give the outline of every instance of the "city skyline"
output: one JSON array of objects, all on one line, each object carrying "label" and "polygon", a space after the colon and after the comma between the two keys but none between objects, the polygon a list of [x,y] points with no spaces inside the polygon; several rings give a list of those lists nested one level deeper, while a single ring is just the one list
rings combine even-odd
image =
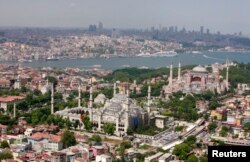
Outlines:
[{"label": "city skyline", "polygon": [[[84,0],[56,0],[52,1],[46,0],[41,1],[21,0],[1,0],[0,11],[0,16],[1,26],[30,27],[88,27],[89,24],[98,24],[101,20],[106,28],[126,28],[149,29],[153,26],[157,27],[162,26],[177,26],[180,30],[183,26],[189,30],[193,30],[200,31],[200,26],[204,26],[204,32],[208,27],[213,34],[220,30],[223,33],[235,33],[242,32],[245,34],[250,34],[250,23],[246,22],[244,18],[249,14],[250,10],[249,11],[250,2],[246,0],[241,0],[241,3],[230,0],[225,0],[217,1],[213,0],[209,1],[205,1],[191,0],[187,2],[179,0],[158,0],[157,2],[152,0],[139,0],[135,1],[129,0],[125,1],[119,0],[108,0],[104,2],[99,0],[88,1]],[[240,12],[233,12],[237,9],[240,9]]]}]

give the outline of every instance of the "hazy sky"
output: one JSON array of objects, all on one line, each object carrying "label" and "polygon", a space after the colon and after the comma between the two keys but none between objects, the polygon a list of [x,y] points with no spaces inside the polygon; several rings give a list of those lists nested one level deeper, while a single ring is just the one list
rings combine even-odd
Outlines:
[{"label": "hazy sky", "polygon": [[250,34],[250,0],[0,0],[0,26],[17,26],[40,27],[86,27],[90,24],[98,24],[99,21],[102,21],[105,27],[128,28],[149,28],[154,25],[156,27],[160,25],[165,26],[175,25],[181,28],[184,26],[188,29],[193,29],[198,30],[202,25],[206,28],[210,28],[211,32],[215,32],[219,30],[223,33],[231,33],[241,31],[246,34]]}]

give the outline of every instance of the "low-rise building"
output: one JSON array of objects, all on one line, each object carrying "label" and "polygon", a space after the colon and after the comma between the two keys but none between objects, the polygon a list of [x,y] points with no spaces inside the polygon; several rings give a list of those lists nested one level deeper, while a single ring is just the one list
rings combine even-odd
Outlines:
[{"label": "low-rise building", "polygon": [[158,129],[159,128],[163,129],[165,126],[165,122],[166,124],[167,117],[162,115],[155,115],[155,125]]},{"label": "low-rise building", "polygon": [[6,134],[7,130],[7,126],[5,125],[0,124],[0,133],[2,134]]},{"label": "low-rise building", "polygon": [[168,161],[172,160],[173,156],[172,158],[172,154],[168,153],[166,153],[159,158],[159,162],[170,162]]},{"label": "low-rise building", "polygon": [[58,152],[53,152],[51,155],[51,162],[66,162],[66,153]]},{"label": "low-rise building", "polygon": [[96,157],[96,162],[112,162],[112,157],[108,155],[104,154],[102,154],[97,156]]},{"label": "low-rise building", "polygon": [[40,133],[38,132],[27,138],[28,140],[28,144],[29,142],[32,146],[33,147],[34,145],[39,143],[43,145],[43,148],[49,150],[54,151],[58,151],[62,149],[63,147],[63,143],[61,141],[61,137],[56,135],[50,134]]},{"label": "low-rise building", "polygon": [[159,158],[164,154],[160,152],[157,153],[151,156],[147,157],[146,157],[144,161],[147,162],[155,161],[159,160]]}]

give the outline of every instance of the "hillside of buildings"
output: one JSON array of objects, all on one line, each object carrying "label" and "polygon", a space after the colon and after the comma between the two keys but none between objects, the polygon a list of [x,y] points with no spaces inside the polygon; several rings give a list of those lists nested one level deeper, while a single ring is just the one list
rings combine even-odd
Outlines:
[{"label": "hillside of buildings", "polygon": [[0,159],[12,158],[21,160],[32,159],[29,155],[35,155],[39,151],[39,155],[50,161],[59,157],[68,159],[72,157],[95,161],[102,158],[112,161],[120,161],[137,159],[137,161],[146,161],[164,159],[168,159],[180,161],[206,161],[206,148],[211,145],[238,144],[250,145],[249,139],[250,121],[250,100],[248,95],[250,91],[250,82],[249,78],[250,64],[235,63],[228,61],[224,64],[214,64],[206,66],[197,65],[182,67],[180,62],[177,68],[171,65],[169,68],[151,69],[128,68],[116,70],[109,74],[103,75],[102,73],[90,72],[86,73],[74,68],[60,69],[37,69],[15,66],[1,65],[0,98],[0,112],[1,148]]}]

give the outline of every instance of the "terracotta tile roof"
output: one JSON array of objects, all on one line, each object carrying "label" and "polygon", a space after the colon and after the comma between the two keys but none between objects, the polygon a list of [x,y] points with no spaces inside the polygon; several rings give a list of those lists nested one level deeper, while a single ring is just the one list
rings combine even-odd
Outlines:
[{"label": "terracotta tile roof", "polygon": [[28,138],[35,140],[49,139],[50,140],[53,142],[60,142],[61,140],[61,136],[50,134],[43,133],[37,132],[39,133],[36,133],[29,137]]},{"label": "terracotta tile roof", "polygon": [[6,159],[5,162],[18,162],[16,160],[12,159]]},{"label": "terracotta tile roof", "polygon": [[5,125],[0,124],[0,129],[7,128],[7,126]]},{"label": "terracotta tile roof", "polygon": [[10,96],[6,97],[0,97],[0,102],[12,102],[18,100],[22,100],[25,98],[22,96]]},{"label": "terracotta tile roof", "polygon": [[0,84],[9,84],[11,82],[8,80],[4,79],[0,79]]}]

